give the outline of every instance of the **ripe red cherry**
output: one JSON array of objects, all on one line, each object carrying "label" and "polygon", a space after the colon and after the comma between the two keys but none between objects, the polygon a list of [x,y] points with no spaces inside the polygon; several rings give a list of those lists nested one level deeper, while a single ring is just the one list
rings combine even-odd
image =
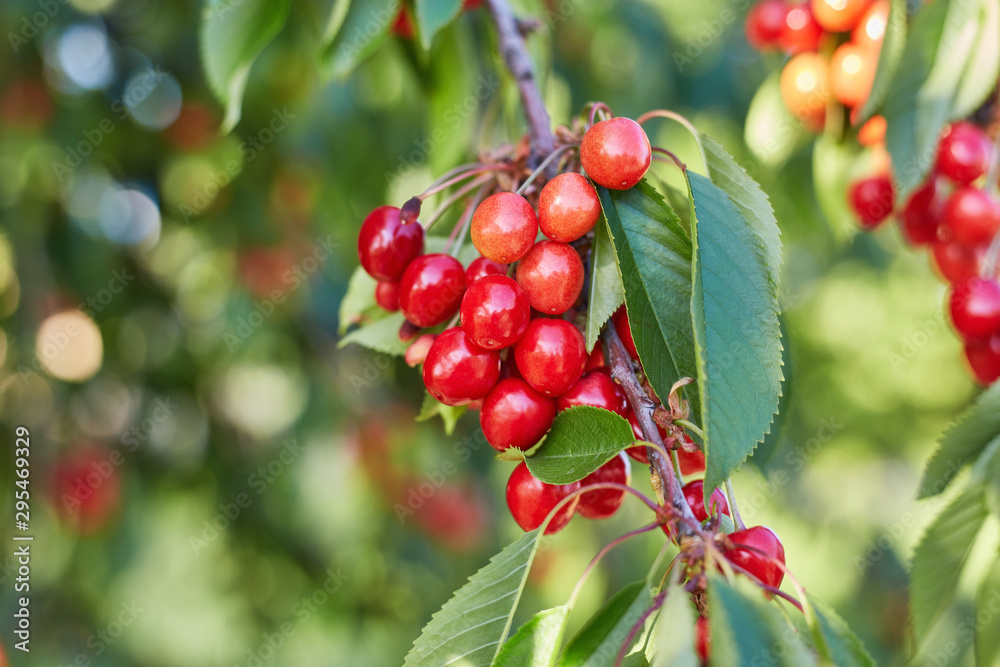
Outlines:
[{"label": "ripe red cherry", "polygon": [[444,254],[429,254],[420,256],[411,262],[400,281],[399,294],[399,304],[407,320],[418,327],[430,327],[445,321],[452,317],[459,309],[466,288],[464,267],[454,258]]},{"label": "ripe red cherry", "polygon": [[696,650],[700,660],[704,663],[708,663],[711,655],[711,638],[709,626],[709,621],[707,617],[699,615],[696,621],[695,627],[696,631]]},{"label": "ripe red cherry", "polygon": [[[621,507],[627,491],[607,488],[582,493],[576,512],[590,519],[601,519],[611,517]],[[579,482],[582,488],[590,484],[607,483],[629,484],[630,478],[630,464],[627,456],[620,453]]]},{"label": "ripe red cherry", "polygon": [[873,229],[886,219],[892,212],[894,205],[894,193],[891,179],[886,175],[879,175],[874,177],[864,178],[854,183],[850,190],[850,201],[863,229]]},{"label": "ripe red cherry", "polygon": [[400,220],[400,208],[383,206],[375,209],[364,220],[358,238],[358,250],[360,262],[367,273],[377,280],[398,281],[411,261],[421,254],[424,248],[424,228],[418,224],[403,225]]},{"label": "ripe red cherry", "polygon": [[694,452],[689,452],[682,447],[676,449],[682,474],[685,475],[699,474],[705,472],[705,458],[704,453],[700,451]]},{"label": "ripe red cherry", "polygon": [[85,444],[56,461],[51,473],[50,489],[52,494],[50,499],[61,521],[69,528],[80,534],[92,534],[101,530],[113,519],[121,504],[121,478],[119,469],[109,464],[110,451]]},{"label": "ripe red cherry", "polygon": [[753,548],[754,551],[737,546],[725,552],[725,557],[733,564],[742,568],[759,579],[764,584],[775,588],[779,587],[785,571],[771,559],[775,559],[783,565],[786,561],[783,546],[774,531],[764,526],[756,526],[731,533],[727,538],[734,544]]},{"label": "ripe red cherry", "polygon": [[787,54],[795,54],[810,51],[817,51],[824,32],[816,20],[809,3],[788,7],[779,39],[780,46]]},{"label": "ripe red cherry", "polygon": [[932,242],[933,264],[944,279],[951,284],[955,284],[972,277],[978,276],[981,262],[986,250],[986,246],[971,247],[952,241],[937,238]]},{"label": "ripe red cherry", "polygon": [[618,335],[627,350],[633,359],[638,362],[639,358],[631,331],[626,310],[624,305],[617,310],[613,316],[613,324]]},{"label": "ripe red cherry", "polygon": [[994,334],[989,339],[967,342],[965,346],[965,354],[970,367],[977,382],[983,386],[989,386],[1000,378],[1000,334]]},{"label": "ripe red cherry", "polygon": [[989,243],[1000,229],[1000,204],[985,191],[969,186],[960,186],[955,189],[945,204],[941,216],[942,227],[939,233],[943,238],[952,240],[967,246]]},{"label": "ripe red cherry", "polygon": [[[514,519],[523,530],[528,531],[538,528],[559,502],[580,488],[580,482],[564,485],[553,485],[542,482],[531,475],[525,463],[521,462],[515,468],[508,481],[506,488],[506,499],[508,507]],[[572,518],[580,498],[576,497],[565,505],[546,527],[545,534],[554,534],[566,526]]]},{"label": "ripe red cherry", "polygon": [[597,344],[588,357],[585,370],[588,371],[599,369],[604,369],[605,372],[609,372],[603,350],[601,345]]},{"label": "ripe red cherry", "polygon": [[511,263],[519,260],[532,248],[538,231],[537,217],[531,205],[522,196],[509,192],[502,192],[490,196],[479,205],[474,213],[470,231],[473,244],[483,257],[499,263]]},{"label": "ripe red cherry", "polygon": [[942,198],[938,195],[941,189],[937,178],[932,177],[929,181],[914,192],[904,207],[900,219],[900,223],[904,236],[910,244],[917,246],[929,244],[936,238],[939,224],[941,218]]},{"label": "ripe red cherry", "polygon": [[562,320],[540,318],[531,321],[526,332],[514,349],[514,356],[518,370],[523,378],[535,389],[548,396],[557,396],[568,390],[582,375],[587,357],[584,338],[580,332],[572,323]]},{"label": "ripe red cherry", "polygon": [[387,311],[392,312],[399,310],[399,283],[390,281],[379,281],[376,286],[375,295],[376,303],[381,307]]},{"label": "ripe red cherry", "polygon": [[502,451],[510,447],[525,450],[536,444],[551,426],[556,413],[555,401],[537,392],[521,379],[512,377],[501,380],[489,393],[485,398],[480,416],[480,423],[486,439],[495,450]]},{"label": "ripe red cherry", "polygon": [[784,33],[786,26],[786,19],[789,9],[784,0],[765,0],[753,6],[747,15],[745,25],[745,32],[748,43],[754,48],[762,51],[775,48]]},{"label": "ripe red cherry", "polygon": [[600,185],[610,189],[620,190],[629,189],[640,181],[651,163],[651,148],[647,137],[641,126],[631,119],[618,117],[595,123],[585,134],[580,146],[580,157],[582,165],[588,176]]},{"label": "ripe red cherry", "polygon": [[471,262],[466,271],[466,282],[467,286],[471,286],[475,281],[488,275],[507,275],[509,269],[508,265],[493,261],[480,256]]},{"label": "ripe red cherry", "polygon": [[574,248],[566,243],[545,240],[537,243],[519,263],[516,271],[517,281],[525,291],[531,307],[540,312],[553,315],[561,314],[568,310],[576,302],[582,290],[584,279],[584,269],[582,260]]},{"label": "ripe red cherry", "polygon": [[[696,518],[700,521],[704,521],[708,519],[709,515],[704,504],[703,489],[703,480],[696,480],[684,485],[682,490],[689,506]],[[719,513],[730,515],[728,503],[725,496],[720,489],[715,489],[710,498],[710,505],[712,509],[712,514]]]},{"label": "ripe red cherry", "polygon": [[540,193],[538,205],[538,214],[540,230],[551,240],[569,243],[580,238],[594,227],[601,214],[601,205],[595,189],[583,175],[573,172],[566,172],[555,177],[546,184]]},{"label": "ripe red cherry", "polygon": [[446,405],[457,406],[485,397],[498,381],[500,372],[500,358],[498,352],[480,348],[471,341],[460,327],[453,327],[441,333],[435,340],[428,351],[423,368],[423,381],[429,393]]},{"label": "ripe red cherry", "polygon": [[490,275],[475,282],[467,290],[461,304],[461,324],[465,332],[474,343],[486,349],[498,350],[513,344],[519,340],[526,330],[530,319],[531,311],[527,295],[514,280],[506,276]]},{"label": "ripe red cherry", "polygon": [[976,277],[972,277],[956,285],[949,300],[949,306],[951,317],[957,331],[967,340],[981,339],[1000,332],[1000,284],[992,280]]},{"label": "ripe red cherry", "polygon": [[626,418],[628,411],[628,406],[626,396],[620,386],[612,380],[608,374],[599,370],[589,372],[584,375],[571,387],[556,399],[557,410],[561,412],[571,407],[586,405],[597,407],[612,411]]},{"label": "ripe red cherry", "polygon": [[973,182],[985,173],[988,167],[991,150],[990,140],[978,127],[967,122],[959,122],[952,125],[947,133],[941,140],[938,147],[937,168],[941,173],[957,183],[967,184]]}]

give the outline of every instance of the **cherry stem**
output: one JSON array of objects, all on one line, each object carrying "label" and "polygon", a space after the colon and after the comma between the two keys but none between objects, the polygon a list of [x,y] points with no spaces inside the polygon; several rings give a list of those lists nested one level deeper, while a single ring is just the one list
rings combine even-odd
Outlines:
[{"label": "cherry stem", "polygon": [[603,112],[608,118],[613,117],[611,110],[604,102],[594,102],[591,107],[588,123],[588,127],[593,126],[598,113]]},{"label": "cherry stem", "polygon": [[463,247],[465,239],[471,226],[471,222],[475,210],[483,198],[488,185],[484,184],[472,199],[469,200],[458,223],[454,227],[446,243],[445,251],[454,257],[457,258]]},{"label": "cherry stem", "polygon": [[733,514],[733,518],[738,529],[743,530],[747,527],[746,526],[742,519],[737,505],[735,492],[730,478],[727,478],[725,483],[728,500],[730,508]]},{"label": "cherry stem", "polygon": [[673,120],[686,128],[695,141],[705,170],[705,174],[708,175],[708,171],[706,155],[701,140],[700,134],[690,121],[683,116],[675,112],[668,110],[653,110],[642,115],[635,121],[641,125],[653,118],[663,118]]},{"label": "cherry stem", "polygon": [[621,667],[629,646],[631,645],[640,629],[651,615],[662,607],[666,597],[666,593],[661,592],[654,598],[653,603],[639,618],[633,625],[622,646],[619,650],[616,656],[614,667]]},{"label": "cherry stem", "polygon": [[683,419],[674,419],[673,422],[693,432],[700,438],[704,441],[704,433],[702,429],[695,424],[687,420]]},{"label": "cherry stem", "polygon": [[659,524],[654,522],[623,534],[606,545],[594,556],[582,574],[569,597],[567,604],[570,608],[574,605],[583,586],[593,569],[608,552],[631,537],[648,532],[657,528]]},{"label": "cherry stem", "polygon": [[434,184],[417,197],[421,202],[434,195],[454,185],[470,178],[478,174],[496,171],[505,168],[505,165],[489,165],[485,166],[477,166],[472,169],[467,169],[459,174],[442,181]]},{"label": "cherry stem", "polygon": [[453,168],[441,175],[430,184],[422,194],[416,197],[422,201],[424,196],[427,196],[427,192],[444,182],[454,177],[463,173],[484,166],[480,163],[467,163]]},{"label": "cherry stem", "polygon": [[483,174],[474,180],[464,185],[446,198],[439,207],[425,222],[425,229],[430,229],[453,204],[473,190],[484,185],[495,177],[491,174]]},{"label": "cherry stem", "polygon": [[682,172],[686,171],[687,167],[675,154],[671,152],[666,149],[659,147],[652,147],[652,152],[659,154],[664,155],[670,158],[673,162]]},{"label": "cherry stem", "polygon": [[674,469],[676,475],[679,480],[683,480],[683,473],[680,466],[679,459],[676,449],[670,451],[670,454]]},{"label": "cherry stem", "polygon": [[682,552],[677,554],[671,562],[667,567],[659,583],[657,590],[662,591],[664,585],[665,585],[670,574],[675,565],[685,556],[684,552]]},{"label": "cherry stem", "polygon": [[550,118],[537,85],[530,56],[516,18],[510,5],[507,0],[486,0],[486,4],[497,29],[499,41],[499,49],[507,67],[517,84],[528,125],[533,161],[538,164],[555,149],[555,140],[552,132]]},{"label": "cherry stem", "polygon": [[524,191],[528,188],[535,179],[547,169],[550,164],[568,150],[575,147],[572,145],[566,145],[554,150],[542,162],[527,178],[520,186],[514,194],[523,195]]}]

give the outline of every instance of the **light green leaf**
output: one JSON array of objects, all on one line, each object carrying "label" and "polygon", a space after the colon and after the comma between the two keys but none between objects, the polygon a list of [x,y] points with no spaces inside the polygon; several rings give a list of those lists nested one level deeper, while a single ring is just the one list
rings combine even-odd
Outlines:
[{"label": "light green leaf", "polygon": [[223,132],[230,132],[240,119],[243,95],[253,62],[284,26],[291,4],[290,0],[245,0],[235,3],[230,0],[207,0],[200,26],[200,46],[204,70],[210,87],[226,109],[222,128]]},{"label": "light green leaf", "polygon": [[525,534],[494,557],[489,564],[472,576],[434,616],[424,629],[405,659],[405,667],[440,667],[444,665],[467,667],[485,667],[491,664],[499,652],[509,630],[526,581],[527,575],[538,548],[538,539],[541,528]]},{"label": "light green leaf", "polygon": [[[423,47],[429,50],[437,32],[446,26],[460,14],[462,7],[462,0],[415,0],[415,13],[418,30]],[[452,67],[458,63],[451,63]]]},{"label": "light green leaf", "polygon": [[698,667],[701,663],[696,652],[696,630],[695,626],[696,614],[687,592],[680,586],[674,586],[669,589],[659,614],[655,666],[660,667]]},{"label": "light green leaf", "polygon": [[816,629],[819,633],[819,638],[823,643],[821,653],[830,659],[838,667],[874,667],[875,663],[868,653],[860,639],[856,636],[847,624],[832,608],[817,600],[813,596],[809,596],[809,602],[815,617]]},{"label": "light green leaf", "polygon": [[562,605],[538,613],[523,625],[518,630],[503,646],[501,651],[493,663],[493,667],[553,667],[558,656],[570,610],[569,605]]},{"label": "light green leaf", "polygon": [[695,223],[692,228],[694,244],[692,312],[695,342],[698,353],[698,384],[702,399],[701,412],[706,459],[705,498],[736,470],[768,432],[780,400],[782,376],[782,350],[778,320],[777,288],[767,261],[767,249],[761,237],[726,193],[702,175],[688,171]]},{"label": "light green leaf", "polygon": [[645,581],[639,581],[628,585],[609,599],[602,608],[592,616],[571,640],[559,661],[559,667],[609,667],[613,665],[618,652],[632,628],[652,604],[652,599]]},{"label": "light green leaf", "polygon": [[754,158],[763,164],[772,167],[779,167],[790,157],[804,136],[808,136],[801,123],[787,109],[780,94],[780,70],[777,70],[767,77],[755,94],[748,108],[744,132],[745,141]]},{"label": "light green leaf", "polygon": [[375,292],[377,281],[366,273],[363,268],[359,266],[355,270],[349,281],[346,293],[340,303],[339,314],[338,334],[343,335],[350,325],[359,323],[365,317],[376,317],[385,312],[377,304],[375,300]]},{"label": "light green leaf", "polygon": [[[426,136],[433,144],[433,148],[427,151],[427,161],[432,173],[443,173],[469,157],[469,147],[474,144],[474,133],[481,116],[481,108],[489,101],[499,84],[498,76],[480,76],[475,43],[465,26],[457,26],[438,37],[430,54],[428,77],[428,106]],[[417,8],[419,18],[419,2]]]},{"label": "light green leaf", "polygon": [[979,395],[974,402],[942,435],[939,446],[925,469],[918,497],[925,498],[937,495],[944,491],[957,474],[967,465],[979,457],[991,442],[1000,435],[1000,382],[997,382]]},{"label": "light green leaf", "polygon": [[816,141],[813,149],[812,172],[817,202],[836,239],[840,241],[851,239],[859,231],[855,215],[849,204],[847,194],[863,163],[862,148],[854,141],[839,142],[831,135],[825,134]]},{"label": "light green leaf", "polygon": [[615,255],[614,245],[606,219],[602,216],[595,227],[595,236],[591,251],[591,263],[590,286],[585,337],[587,351],[591,353],[599,338],[602,327],[624,302],[624,290]]},{"label": "light green leaf", "polygon": [[535,453],[525,459],[529,471],[537,478],[549,484],[568,484],[582,479],[612,458],[620,451],[634,442],[634,435],[628,421],[614,412],[591,406],[576,406],[558,413],[547,435]]},{"label": "light green leaf", "polygon": [[1000,605],[1000,557],[994,563],[988,573],[979,586],[975,602],[977,619],[983,618],[985,622],[977,623],[975,643],[976,665],[984,666],[997,664],[1000,659]]},{"label": "light green leaf", "polygon": [[325,73],[343,80],[362,62],[374,54],[384,42],[395,19],[400,6],[400,0],[352,0],[335,38],[326,51],[323,58]]},{"label": "light green leaf", "polygon": [[440,416],[444,424],[445,434],[452,435],[458,421],[467,410],[467,406],[448,406],[442,403],[427,392],[425,395],[420,412],[416,418],[416,421],[421,422],[432,420],[436,416]]},{"label": "light green leaf", "polygon": [[403,313],[392,313],[383,318],[364,325],[350,332],[339,341],[337,347],[342,348],[348,344],[355,343],[382,353],[399,356],[404,355],[409,343],[404,343],[399,340],[399,331],[405,320]]},{"label": "light green leaf", "polygon": [[928,528],[915,550],[911,570],[911,608],[916,638],[924,638],[933,624],[952,599],[962,571],[978,534],[988,514],[983,485],[979,482],[968,487],[947,506]]},{"label": "light green leaf", "polygon": [[962,118],[970,115],[983,103],[994,89],[1000,70],[1000,3],[996,0],[979,0],[979,16],[977,20],[978,34],[972,48],[958,87],[951,114],[952,118]]},{"label": "light green leaf", "polygon": [[897,72],[905,48],[907,37],[907,21],[908,17],[906,0],[890,0],[890,10],[885,34],[879,54],[879,59],[873,84],[867,100],[859,113],[860,121],[866,120],[876,113],[885,100]]},{"label": "light green leaf", "polygon": [[[697,374],[690,315],[691,301],[691,242],[680,224],[677,216],[664,202],[662,197],[646,183],[642,182],[631,189],[623,191],[598,190],[615,247],[625,295],[626,306],[634,341],[647,376],[656,394],[665,401],[674,382],[683,377],[693,377]],[[699,396],[691,385],[685,391],[694,415],[699,415]]]}]

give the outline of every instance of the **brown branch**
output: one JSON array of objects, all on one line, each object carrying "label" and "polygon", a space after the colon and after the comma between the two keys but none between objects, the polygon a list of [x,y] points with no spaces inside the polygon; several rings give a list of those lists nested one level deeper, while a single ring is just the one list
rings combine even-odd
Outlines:
[{"label": "brown branch", "polygon": [[499,39],[499,47],[507,67],[517,83],[529,129],[532,151],[532,166],[536,166],[554,150],[555,143],[550,123],[550,118],[537,86],[531,60],[516,17],[507,0],[486,0],[486,4],[497,28]]}]

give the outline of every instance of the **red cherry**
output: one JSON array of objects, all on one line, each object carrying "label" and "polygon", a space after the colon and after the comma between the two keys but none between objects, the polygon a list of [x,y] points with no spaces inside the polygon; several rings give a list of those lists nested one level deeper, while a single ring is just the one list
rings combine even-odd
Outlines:
[{"label": "red cherry", "polygon": [[628,410],[627,398],[624,392],[618,384],[614,382],[608,374],[600,371],[591,371],[582,376],[577,382],[564,393],[557,397],[556,402],[557,410],[561,412],[571,407],[585,405],[597,407],[612,411],[626,418]]},{"label": "red cherry", "polygon": [[483,349],[472,343],[460,327],[451,327],[439,335],[429,349],[423,367],[423,381],[429,393],[446,405],[457,406],[485,397],[498,381],[500,372],[500,358],[498,352]]},{"label": "red cherry", "polygon": [[705,472],[705,457],[702,451],[693,452],[689,452],[682,447],[678,447],[676,451],[682,474],[685,475],[699,474]]},{"label": "red cherry", "polygon": [[756,5],[748,12],[745,23],[745,32],[748,43],[754,48],[761,51],[768,50],[776,47],[786,31],[786,18],[789,11],[789,7],[784,0],[765,0]]},{"label": "red cherry", "polygon": [[121,481],[119,469],[109,463],[110,451],[86,444],[57,461],[52,469],[50,481],[51,500],[60,519],[66,526],[79,533],[88,535],[99,531],[107,525],[121,505]]},{"label": "red cherry", "polygon": [[989,339],[969,342],[965,343],[965,354],[970,367],[977,382],[985,387],[1000,379],[1000,334],[994,334]]},{"label": "red cherry", "polygon": [[407,349],[404,356],[405,361],[411,368],[421,364],[425,361],[427,354],[437,336],[432,334],[423,334],[416,339]]},{"label": "red cherry", "polygon": [[[646,445],[635,445],[625,449],[626,454],[636,461],[647,465],[649,464],[648,453]],[[628,407],[625,416],[632,428],[633,434],[636,440],[643,440],[644,438],[636,416],[631,407]]]},{"label": "red cherry", "polygon": [[511,447],[523,450],[528,449],[540,440],[551,426],[556,413],[555,401],[537,392],[521,379],[512,377],[501,380],[489,393],[485,398],[480,416],[480,422],[484,435],[492,447],[500,452]]},{"label": "red cherry", "polygon": [[589,371],[599,369],[604,369],[605,371],[609,371],[602,346],[598,344],[594,348],[588,357],[585,369],[585,371]]},{"label": "red cherry", "polygon": [[869,4],[870,0],[811,0],[811,6],[817,21],[827,32],[846,32],[851,30],[858,24]]},{"label": "red cherry", "polygon": [[613,316],[613,323],[616,331],[619,337],[622,341],[626,349],[634,360],[638,361],[639,359],[630,327],[627,312],[624,306],[621,306]]},{"label": "red cherry", "polygon": [[949,300],[949,306],[951,317],[957,331],[967,340],[986,338],[1000,331],[1000,284],[992,280],[976,277],[972,277],[956,285]]},{"label": "red cherry", "polygon": [[508,265],[493,261],[480,256],[471,262],[466,271],[466,283],[469,287],[477,280],[488,275],[507,275],[509,269]]},{"label": "red cherry", "polygon": [[565,392],[581,377],[587,358],[584,339],[580,332],[572,323],[562,320],[538,318],[531,321],[524,335],[514,348],[514,355],[518,370],[524,379],[535,389],[548,396],[557,396]]},{"label": "red cherry", "polygon": [[862,228],[867,230],[875,228],[891,214],[894,206],[894,192],[891,180],[886,174],[857,180],[850,188],[850,201]]},{"label": "red cherry", "polygon": [[580,147],[580,157],[582,165],[588,176],[600,185],[610,189],[621,190],[629,189],[640,181],[651,163],[651,148],[647,137],[641,126],[631,119],[619,117],[595,123],[585,134]]},{"label": "red cherry", "polygon": [[779,587],[785,572],[772,558],[784,565],[785,557],[783,546],[774,531],[764,526],[756,526],[733,532],[727,537],[733,544],[751,547],[756,550],[743,549],[738,546],[725,552],[725,557],[733,564],[742,568],[759,579],[764,584],[775,588]]},{"label": "red cherry", "polygon": [[[690,508],[696,518],[700,521],[704,521],[708,519],[709,515],[704,504],[703,489],[704,484],[702,480],[696,480],[684,485],[682,490]],[[711,495],[710,500],[710,505],[713,511],[712,514],[720,512],[731,516],[729,507],[725,496],[720,489],[715,489]]]},{"label": "red cherry", "polygon": [[513,344],[522,337],[527,328],[531,313],[528,297],[516,281],[506,276],[492,275],[478,280],[467,289],[461,305],[461,323],[465,332],[474,343],[486,349],[498,350]]},{"label": "red cherry", "polygon": [[593,229],[601,214],[601,205],[595,189],[585,177],[576,172],[566,172],[555,177],[546,184],[540,193],[538,205],[538,216],[540,229],[550,240],[569,243],[576,240]]},{"label": "red cherry", "polygon": [[941,173],[957,183],[968,184],[976,180],[987,171],[991,150],[991,142],[982,130],[969,122],[959,122],[952,125],[947,133],[941,140],[938,147],[937,168]]},{"label": "red cherry", "polygon": [[780,46],[787,54],[795,54],[810,51],[817,51],[824,33],[823,29],[816,20],[809,3],[788,7],[779,39]]},{"label": "red cherry", "polygon": [[704,663],[708,663],[711,655],[711,638],[709,626],[709,621],[707,617],[699,615],[696,621],[695,627],[696,631],[696,650],[700,660]]},{"label": "red cherry", "polygon": [[502,192],[490,196],[479,205],[474,213],[470,231],[473,244],[482,256],[499,263],[510,263],[520,260],[532,248],[538,231],[537,217],[531,205],[522,196],[509,192]]},{"label": "red cherry", "polygon": [[945,239],[952,240],[967,246],[972,246],[990,242],[1000,229],[1000,204],[984,191],[970,186],[958,186],[945,203],[941,217],[942,226],[938,233]]},{"label": "red cherry", "polygon": [[411,21],[403,6],[401,6],[390,29],[393,34],[405,39],[413,39],[415,32]]},{"label": "red cherry", "polygon": [[888,0],[875,0],[871,5],[854,28],[852,32],[852,41],[866,49],[876,51],[881,47],[888,25],[890,6]]},{"label": "red cherry", "polygon": [[[615,514],[622,504],[627,491],[616,489],[606,488],[582,493],[576,511],[580,514],[591,519],[600,519],[607,518]],[[590,484],[607,483],[629,484],[630,478],[630,464],[627,456],[620,453],[579,482],[582,488]]]},{"label": "red cherry", "polygon": [[937,238],[932,242],[933,264],[944,279],[951,284],[955,284],[972,277],[978,276],[981,262],[986,250],[986,246],[980,246],[972,248],[953,241],[948,241]]},{"label": "red cherry", "polygon": [[399,296],[399,304],[407,320],[418,327],[429,327],[448,320],[459,310],[466,287],[464,269],[455,258],[444,254],[430,254],[420,256],[411,262],[400,281]]},{"label": "red cherry", "polygon": [[527,294],[531,307],[540,312],[552,315],[562,314],[574,305],[582,290],[584,279],[584,269],[582,260],[574,248],[566,243],[545,240],[537,243],[519,263],[516,271],[517,281]]},{"label": "red cherry", "polygon": [[399,310],[399,283],[390,281],[379,281],[376,286],[375,296],[376,303],[386,311],[393,312]]},{"label": "red cherry", "polygon": [[900,219],[900,223],[904,236],[910,244],[917,246],[929,244],[936,238],[939,224],[941,219],[942,199],[939,195],[941,188],[937,178],[932,177],[929,181],[914,192],[904,207]]},{"label": "red cherry", "polygon": [[398,281],[409,264],[424,251],[424,228],[418,224],[403,225],[400,220],[400,211],[397,207],[383,206],[375,209],[364,220],[358,238],[358,250],[360,262],[367,273],[377,280]]},{"label": "red cherry", "polygon": [[[513,471],[506,486],[506,499],[508,507],[514,519],[523,530],[528,531],[538,528],[559,502],[580,488],[580,482],[564,485],[553,485],[542,482],[531,475],[525,463],[521,461]],[[565,527],[572,518],[579,501],[579,496],[565,505],[544,530],[546,535],[553,534]]]}]

